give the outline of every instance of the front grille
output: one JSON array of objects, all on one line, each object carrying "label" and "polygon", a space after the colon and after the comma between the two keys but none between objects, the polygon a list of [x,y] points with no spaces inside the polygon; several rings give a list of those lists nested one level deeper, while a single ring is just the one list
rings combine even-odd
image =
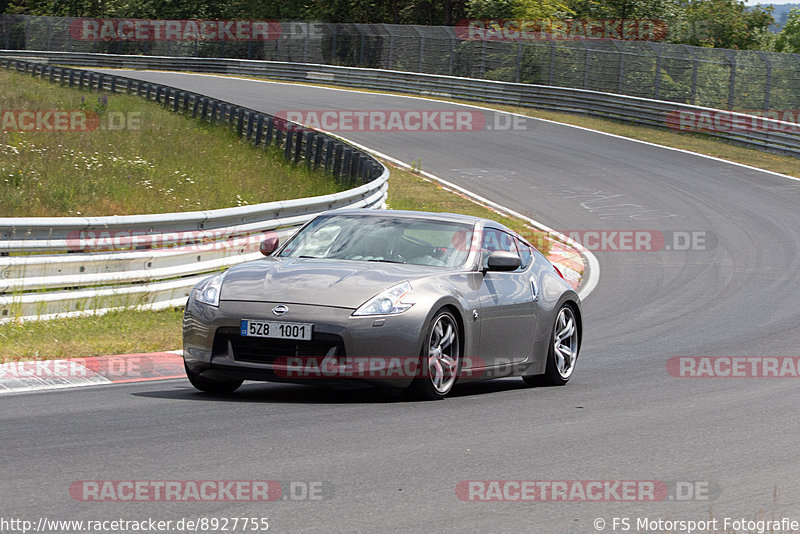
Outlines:
[{"label": "front grille", "polygon": [[297,357],[320,359],[335,347],[337,356],[344,356],[344,346],[341,337],[333,334],[315,333],[311,340],[305,341],[240,336],[238,329],[232,329],[224,328],[217,331],[214,344],[214,354],[224,354],[228,352],[229,343],[232,350],[232,356],[235,361],[268,364],[284,358]]}]

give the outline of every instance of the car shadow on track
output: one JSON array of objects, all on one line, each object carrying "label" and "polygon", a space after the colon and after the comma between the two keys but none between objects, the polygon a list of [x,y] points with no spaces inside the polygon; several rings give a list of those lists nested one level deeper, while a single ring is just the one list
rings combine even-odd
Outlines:
[{"label": "car shadow on track", "polygon": [[[407,399],[400,390],[390,389],[380,389],[369,387],[346,389],[335,389],[304,385],[250,382],[231,394],[212,394],[200,392],[190,386],[178,385],[167,389],[132,393],[133,396],[174,400],[185,400],[205,402],[231,402],[313,404],[369,404],[426,402]],[[457,385],[445,401],[514,391],[531,388],[520,379],[507,378]]]}]

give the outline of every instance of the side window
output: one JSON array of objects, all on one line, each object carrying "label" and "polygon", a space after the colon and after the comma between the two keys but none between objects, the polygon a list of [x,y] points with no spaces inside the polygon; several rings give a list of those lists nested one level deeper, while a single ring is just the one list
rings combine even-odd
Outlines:
[{"label": "side window", "polygon": [[529,266],[532,259],[532,252],[529,246],[523,242],[517,239],[516,241],[520,256],[521,260],[521,269],[524,270]]},{"label": "side window", "polygon": [[492,252],[499,251],[504,251],[511,252],[515,254],[519,254],[516,243],[516,239],[512,236],[504,232],[492,228],[484,230],[481,251],[481,264],[485,267],[489,256]]}]

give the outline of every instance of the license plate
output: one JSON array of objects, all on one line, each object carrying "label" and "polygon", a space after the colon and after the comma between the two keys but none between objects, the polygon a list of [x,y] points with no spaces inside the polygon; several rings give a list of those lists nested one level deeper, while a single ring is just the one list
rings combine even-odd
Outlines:
[{"label": "license plate", "polygon": [[241,320],[241,335],[244,336],[301,340],[310,340],[312,336],[313,324],[309,323],[274,322],[270,321],[251,320]]}]

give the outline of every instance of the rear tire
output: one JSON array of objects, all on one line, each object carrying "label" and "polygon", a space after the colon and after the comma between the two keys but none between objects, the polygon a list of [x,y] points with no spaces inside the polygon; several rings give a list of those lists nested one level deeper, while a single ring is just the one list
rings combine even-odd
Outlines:
[{"label": "rear tire", "polygon": [[185,364],[185,370],[188,378],[193,387],[200,391],[215,394],[227,394],[232,393],[242,385],[243,380],[216,380],[203,377],[200,374],[192,372]]},{"label": "rear tire", "polygon": [[439,400],[445,398],[450,392],[457,378],[462,362],[461,347],[458,322],[453,314],[447,310],[441,310],[435,315],[426,332],[425,341],[420,358],[417,376],[405,392],[410,398],[417,400]]},{"label": "rear tire", "polygon": [[541,375],[531,375],[522,377],[527,384],[534,386],[558,386],[565,385],[569,380],[574,370],[579,350],[579,336],[577,319],[571,306],[564,304],[558,312],[549,346],[545,373]]}]

